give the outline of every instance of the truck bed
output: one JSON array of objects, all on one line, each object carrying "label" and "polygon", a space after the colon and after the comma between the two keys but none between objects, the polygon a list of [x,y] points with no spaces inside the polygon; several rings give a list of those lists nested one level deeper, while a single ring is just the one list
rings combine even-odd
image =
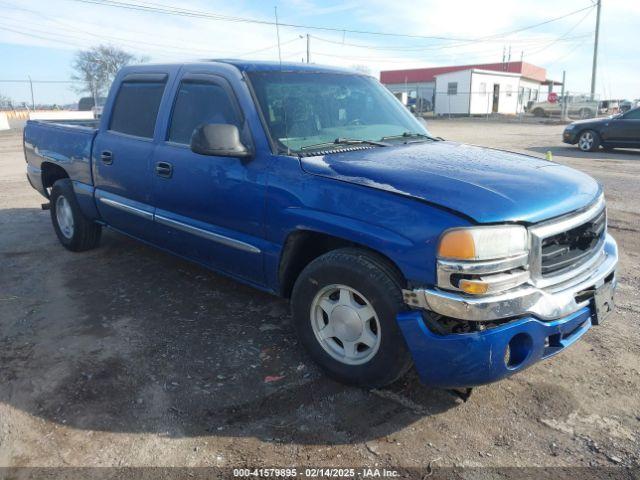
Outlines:
[{"label": "truck bed", "polygon": [[42,185],[42,170],[49,164],[57,165],[63,168],[72,180],[91,185],[93,183],[91,169],[91,155],[94,139],[97,133],[98,120],[77,120],[55,121],[30,120],[26,124],[24,131],[24,142],[29,180],[36,189],[46,196],[45,189]]}]

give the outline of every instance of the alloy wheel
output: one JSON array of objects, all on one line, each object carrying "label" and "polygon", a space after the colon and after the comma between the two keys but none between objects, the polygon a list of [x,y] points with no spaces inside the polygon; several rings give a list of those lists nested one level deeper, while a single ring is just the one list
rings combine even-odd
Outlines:
[{"label": "alloy wheel", "polygon": [[327,286],[320,290],[313,300],[310,311],[312,328],[318,342],[329,355],[342,363],[349,365],[359,365],[367,362],[377,353],[381,340],[381,332],[379,319],[371,303],[360,293],[354,289],[345,285],[336,284]]},{"label": "alloy wheel", "polygon": [[73,213],[67,199],[61,194],[56,201],[56,218],[58,226],[63,236],[68,239],[72,239],[74,232],[74,226]]},{"label": "alloy wheel", "polygon": [[593,132],[588,131],[583,133],[582,133],[579,139],[579,148],[583,151],[590,151],[593,146],[594,141],[594,137],[592,133]]}]

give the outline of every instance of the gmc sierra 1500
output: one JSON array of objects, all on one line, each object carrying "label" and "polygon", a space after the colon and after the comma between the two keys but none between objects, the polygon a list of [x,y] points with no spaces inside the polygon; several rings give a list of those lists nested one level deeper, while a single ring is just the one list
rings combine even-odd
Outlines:
[{"label": "gmc sierra 1500", "polygon": [[102,227],[112,228],[264,290],[290,298],[297,335],[315,361],[338,380],[378,387],[396,380],[414,364],[423,382],[438,387],[468,387],[498,380],[565,349],[612,310],[618,247],[606,230],[606,212],[602,188],[589,176],[564,166],[528,156],[445,141],[433,137],[376,79],[351,71],[313,65],[249,62],[228,60],[179,65],[153,65],[124,67],[114,82],[98,123],[28,121],[23,138],[30,184],[49,200],[54,229],[63,246],[77,252],[98,246]]}]

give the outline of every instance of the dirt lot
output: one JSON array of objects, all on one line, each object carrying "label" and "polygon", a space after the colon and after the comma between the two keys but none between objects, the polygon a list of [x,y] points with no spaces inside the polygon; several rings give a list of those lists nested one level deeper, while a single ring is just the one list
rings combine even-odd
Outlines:
[{"label": "dirt lot", "polygon": [[431,120],[431,131],[446,138],[543,156],[550,149],[556,160],[587,172],[604,184],[609,205],[610,229],[622,248],[617,311],[604,326],[592,329],[582,340],[561,355],[537,365],[511,379],[476,389],[466,404],[451,393],[421,387],[413,373],[401,383],[381,392],[346,387],[327,380],[308,360],[294,339],[286,302],[241,285],[112,232],[105,232],[100,249],[76,255],[59,246],[40,196],[27,184],[19,132],[0,134],[0,466],[329,466],[367,466],[416,468],[427,473],[427,466],[640,466],[640,276],[638,269],[640,254],[640,152],[583,153],[560,142],[561,126],[500,123],[483,120]]}]

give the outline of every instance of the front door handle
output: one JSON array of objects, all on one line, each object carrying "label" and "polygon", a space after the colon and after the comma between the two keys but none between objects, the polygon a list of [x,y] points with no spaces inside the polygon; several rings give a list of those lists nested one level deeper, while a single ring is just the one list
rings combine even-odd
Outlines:
[{"label": "front door handle", "polygon": [[106,151],[102,151],[100,156],[102,163],[106,164],[107,165],[111,165],[113,162],[113,155],[111,151],[108,151],[104,150]]},{"label": "front door handle", "polygon": [[171,178],[172,174],[173,168],[171,164],[167,162],[157,162],[155,167],[156,173],[159,176],[165,178]]}]

